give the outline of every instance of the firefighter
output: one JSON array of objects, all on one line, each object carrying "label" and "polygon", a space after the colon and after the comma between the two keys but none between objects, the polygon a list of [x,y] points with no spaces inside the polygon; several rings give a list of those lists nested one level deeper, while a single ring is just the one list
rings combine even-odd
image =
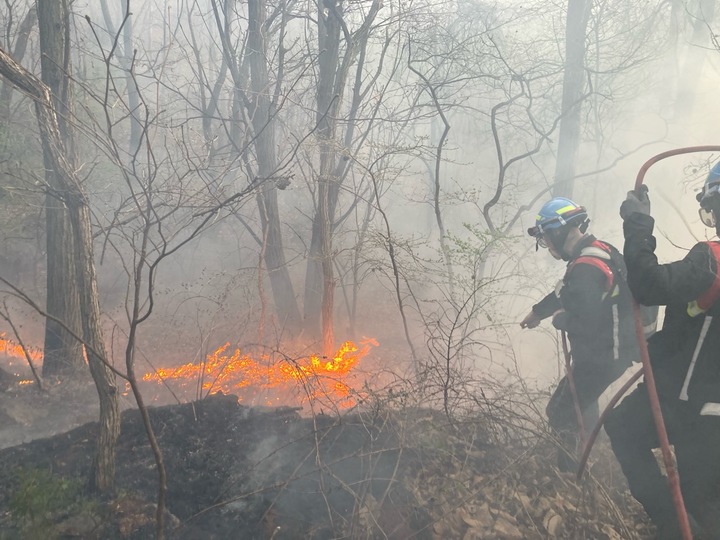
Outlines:
[{"label": "firefighter", "polygon": [[[522,328],[534,328],[544,319],[552,317],[552,326],[567,333],[570,344],[573,363],[572,376],[580,408],[586,418],[597,413],[597,400],[610,384],[620,377],[632,361],[639,361],[639,355],[634,333],[631,298],[624,276],[624,265],[621,254],[612,245],[600,241],[587,232],[589,221],[586,209],[565,198],[558,197],[549,201],[540,209],[535,226],[528,230],[528,234],[535,238],[537,247],[546,247],[554,259],[567,261],[566,273],[558,287],[533,307],[520,324]],[[580,432],[573,395],[569,380],[566,375],[559,383],[546,408],[549,423],[558,440],[558,468],[564,472],[571,472],[576,466],[576,449]]]},{"label": "firefighter", "polygon": [[[682,260],[660,265],[655,254],[656,242],[653,233],[654,220],[650,215],[650,204],[646,189],[639,193],[630,192],[620,208],[625,238],[624,256],[627,266],[629,287],[639,304],[666,306],[663,327],[648,342],[649,355],[668,436],[675,449],[684,500],[693,528],[698,529],[696,517],[709,535],[702,538],[720,538],[720,506],[718,502],[720,482],[720,302],[716,301],[720,293],[720,241],[696,243]],[[658,529],[658,538],[669,539],[681,538],[669,488],[652,451],[659,443],[645,383],[643,382],[610,413],[605,425],[614,452],[627,479],[632,494],[643,506]],[[703,223],[720,233],[720,162],[711,170],[698,197],[700,217]]]}]

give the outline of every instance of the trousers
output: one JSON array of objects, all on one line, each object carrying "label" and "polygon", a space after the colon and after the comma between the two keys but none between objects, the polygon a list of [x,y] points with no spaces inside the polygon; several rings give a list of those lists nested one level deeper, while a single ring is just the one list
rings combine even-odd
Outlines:
[{"label": "trousers", "polygon": [[[550,399],[546,409],[549,424],[560,444],[560,450],[558,454],[558,468],[564,472],[571,472],[576,466],[576,449],[580,432],[572,393],[568,377],[564,376],[561,380]],[[585,429],[588,433],[599,417],[598,404],[598,399],[608,387],[624,373],[626,366],[619,362],[591,363],[577,363],[573,368],[572,374]]]},{"label": "trousers", "polygon": [[[610,413],[605,423],[605,429],[610,439],[613,450],[627,479],[631,493],[643,506],[651,519],[659,528],[671,526],[676,522],[676,512],[667,480],[663,474],[652,450],[660,446],[646,385],[642,383]],[[718,512],[720,497],[720,417],[699,415],[698,408],[678,399],[667,399],[660,396],[661,408],[670,443],[674,446],[681,487],[686,508],[692,515],[700,519],[702,525],[720,535]]]},{"label": "trousers", "polygon": [[[584,419],[585,427],[589,431],[598,416],[597,400],[610,385],[624,373],[626,366],[616,362],[609,363],[584,363],[576,364],[573,368],[572,375],[578,398],[578,402]],[[567,375],[561,380],[550,399],[546,408],[546,412],[551,429],[562,435],[571,434],[574,438],[579,431],[576,412],[570,384]]]}]

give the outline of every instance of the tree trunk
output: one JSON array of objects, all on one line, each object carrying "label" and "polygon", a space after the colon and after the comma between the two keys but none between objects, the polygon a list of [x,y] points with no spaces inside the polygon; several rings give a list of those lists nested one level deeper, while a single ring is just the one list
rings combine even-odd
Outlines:
[{"label": "tree trunk", "polygon": [[133,21],[132,14],[129,10],[129,2],[125,0],[122,4],[124,22],[123,31],[123,64],[126,71],[125,76],[127,88],[129,115],[131,124],[129,140],[128,144],[129,152],[131,156],[138,152],[141,139],[142,127],[138,115],[140,103],[139,94],[133,74],[134,50],[132,45],[133,35]]},{"label": "tree trunk", "polygon": [[[347,30],[343,18],[342,3],[330,0],[323,3],[318,12],[318,29],[319,71],[316,100],[317,135],[319,140],[320,156],[319,174],[316,179],[317,207],[313,218],[311,243],[308,258],[305,284],[304,313],[305,330],[313,337],[322,337],[325,352],[329,353],[333,346],[334,291],[335,287],[333,241],[334,229],[337,225],[335,215],[342,183],[349,169],[346,159],[340,157],[341,150],[347,150],[352,146],[357,112],[364,94],[360,89],[364,75],[364,58],[371,26],[382,4],[381,0],[374,0],[361,26],[351,34]],[[344,118],[345,136],[342,142],[336,137],[338,114],[348,79],[350,67],[355,64],[358,57],[355,85],[348,115]],[[346,39],[344,53],[340,54],[341,35]]]},{"label": "tree trunk", "polygon": [[122,38],[122,54],[118,56],[125,73],[127,97],[127,103],[130,119],[130,132],[128,140],[128,151],[131,158],[139,149],[142,132],[142,126],[138,113],[140,106],[140,99],[139,92],[132,73],[135,50],[132,43],[134,30],[132,14],[129,0],[120,0],[122,16],[121,27],[119,31],[122,35],[118,35],[118,30],[114,22],[107,0],[100,0],[100,5],[106,30],[111,42],[118,38]]},{"label": "tree trunk", "polygon": [[319,201],[317,214],[319,219],[319,236],[321,248],[320,253],[323,282],[321,314],[322,326],[322,338],[323,354],[327,356],[332,354],[334,347],[334,293],[335,285],[332,246],[334,213],[331,208],[330,201],[330,184],[336,180],[332,174],[334,161],[329,161],[335,156],[328,148],[330,141],[323,141],[321,145],[321,165],[318,192]]},{"label": "tree trunk", "polygon": [[266,238],[265,253],[265,262],[270,279],[276,311],[283,334],[295,335],[299,329],[301,322],[300,313],[286,262],[280,221],[275,173],[277,168],[275,149],[275,129],[273,115],[274,104],[271,99],[269,78],[267,67],[267,42],[263,32],[266,15],[265,0],[248,0],[248,29],[247,52],[250,69],[251,86],[253,99],[248,109],[255,135],[255,148],[258,168],[257,172],[259,184],[257,198],[263,229],[263,238]]},{"label": "tree trunk", "polygon": [[307,335],[315,339],[321,335],[321,323],[322,287],[323,280],[322,273],[321,240],[320,225],[320,214],[316,209],[316,213],[313,218],[310,244],[307,257],[305,281],[304,287],[303,318],[304,329]]},{"label": "tree trunk", "polygon": [[114,375],[107,365],[105,348],[100,327],[99,309],[88,205],[79,180],[65,158],[63,142],[61,138],[51,92],[48,87],[8,56],[4,51],[0,50],[0,72],[35,100],[37,117],[45,155],[66,198],[77,250],[77,263],[75,270],[80,278],[80,289],[82,293],[82,325],[90,366],[100,398],[100,432],[92,477],[95,488],[105,490],[111,487],[114,479],[115,447],[120,425],[118,398]]},{"label": "tree trunk", "polygon": [[[34,27],[37,22],[37,10],[33,4],[28,10],[18,28],[17,37],[12,52],[13,57],[19,62],[24,58],[30,36]],[[3,81],[0,91],[0,106],[1,108],[0,117],[4,121],[9,121],[12,101],[13,85],[8,81]]]},{"label": "tree trunk", "polygon": [[319,70],[317,94],[317,120],[320,151],[320,164],[317,182],[317,208],[313,221],[312,236],[306,274],[304,311],[306,331],[312,336],[319,337],[320,324],[322,321],[322,339],[324,349],[332,348],[333,332],[332,323],[334,286],[332,242],[334,214],[337,192],[335,169],[335,153],[333,146],[336,127],[336,113],[340,96],[335,93],[339,79],[343,74],[339,73],[340,25],[340,14],[341,6],[333,2],[324,4],[318,12]]},{"label": "tree trunk", "polygon": [[[114,487],[116,452],[116,442],[120,433],[120,421],[119,398],[115,375],[106,363],[107,357],[100,319],[100,309],[94,260],[89,206],[83,193],[78,189],[70,203],[76,243],[79,250],[77,265],[77,272],[81,279],[80,296],[83,333],[90,370],[98,393],[100,409],[99,420],[99,434],[90,483],[98,491],[106,491]],[[75,179],[78,188],[80,183]]]},{"label": "tree trunk", "polygon": [[[47,276],[47,313],[62,323],[50,319],[46,320],[43,375],[60,375],[83,366],[82,345],[71,333],[79,335],[81,327],[78,284],[76,277],[75,249],[65,193],[52,163],[52,158],[44,147],[45,176],[47,185],[46,206]],[[69,118],[70,88],[69,79],[65,72],[69,66],[68,46],[67,41],[69,16],[67,0],[38,0],[37,5],[40,41],[42,80],[50,89],[58,118],[59,133],[69,162],[74,163],[72,136],[67,124]]]},{"label": "tree trunk", "polygon": [[561,110],[562,117],[559,128],[557,156],[553,196],[562,196],[571,198],[573,193],[576,159],[581,137],[581,118],[585,73],[586,32],[592,5],[592,0],[568,0],[568,6],[566,28],[566,49]]}]

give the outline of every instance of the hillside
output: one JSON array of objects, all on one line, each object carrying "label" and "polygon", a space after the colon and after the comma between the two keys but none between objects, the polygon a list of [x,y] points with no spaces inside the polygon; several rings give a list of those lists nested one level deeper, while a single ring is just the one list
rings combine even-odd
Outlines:
[{"label": "hillside", "polygon": [[[234,396],[218,394],[199,402],[153,408],[151,414],[164,454],[168,475],[168,538],[187,539],[400,538],[525,539],[557,538],[580,539],[651,539],[651,528],[623,487],[622,476],[603,441],[594,451],[590,472],[578,485],[573,475],[559,473],[553,466],[551,446],[540,434],[534,436],[511,429],[500,414],[471,416],[451,424],[445,416],[429,409],[377,405],[335,417],[321,415],[309,419],[292,408],[251,408],[240,405]],[[117,490],[112,497],[94,499],[82,489],[92,461],[95,427],[92,423],[0,451],[0,482],[9,488],[0,493],[0,538],[52,538],[145,539],[153,537],[157,478],[154,461],[137,410],[123,412],[122,433],[118,447]],[[7,401],[21,402],[25,397],[4,392],[0,407],[7,411]],[[77,394],[63,402],[70,409]]]}]

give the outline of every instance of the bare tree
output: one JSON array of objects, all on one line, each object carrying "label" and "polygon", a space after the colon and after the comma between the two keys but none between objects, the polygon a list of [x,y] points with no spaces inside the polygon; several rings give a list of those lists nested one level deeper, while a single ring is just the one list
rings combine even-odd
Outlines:
[{"label": "bare tree", "polygon": [[[82,345],[71,334],[79,334],[81,329],[78,282],[76,275],[75,248],[68,210],[58,173],[52,166],[52,159],[46,147],[44,151],[46,188],[47,288],[47,312],[54,318],[60,320],[62,325],[51,318],[46,321],[43,375],[59,375],[64,371],[77,369],[83,367]],[[51,90],[58,117],[59,130],[70,166],[74,169],[74,144],[70,126],[72,93],[72,87],[70,82],[69,9],[67,0],[58,1],[38,0],[42,75],[43,81]]]},{"label": "bare tree", "polygon": [[127,101],[131,122],[127,148],[130,155],[138,151],[141,137],[141,122],[139,116],[140,101],[139,96],[139,91],[132,73],[136,50],[133,45],[134,34],[133,15],[130,0],[120,1],[121,11],[119,27],[115,24],[113,14],[106,0],[101,0],[100,4],[105,25],[108,35],[122,42],[122,49],[118,55],[125,75],[126,91],[123,97]]},{"label": "bare tree", "polygon": [[582,104],[586,78],[585,65],[586,38],[587,26],[592,6],[592,0],[568,0],[565,33],[565,56],[561,110],[562,118],[560,122],[553,195],[558,196],[572,197],[576,158],[581,139]]},{"label": "bare tree", "polygon": [[99,435],[90,485],[99,490],[106,491],[114,486],[115,460],[115,446],[120,428],[118,396],[114,373],[108,363],[100,323],[100,315],[88,202],[80,182],[65,156],[66,147],[61,135],[52,94],[49,88],[0,50],[0,69],[5,77],[35,100],[46,165],[53,171],[58,192],[63,194],[61,201],[67,209],[69,222],[67,234],[71,236],[75,250],[72,254],[74,266],[73,270],[79,288],[78,315],[82,324],[82,338],[63,321],[47,313],[47,320],[55,323],[75,341],[84,343],[89,365],[98,392],[100,403]]},{"label": "bare tree", "polygon": [[[23,16],[20,10],[21,6],[16,3],[8,3],[4,26],[5,32],[1,42],[16,61],[22,62],[26,53],[32,31],[38,21],[36,5],[29,5]],[[0,118],[7,119],[10,117],[13,85],[8,81],[3,81],[0,87]],[[18,24],[15,23],[16,17],[20,17]]]},{"label": "bare tree", "polygon": [[[312,234],[305,281],[304,314],[306,329],[312,335],[318,335],[318,324],[322,322],[322,338],[324,353],[329,354],[334,344],[334,298],[335,280],[333,264],[333,238],[338,200],[347,160],[342,159],[342,146],[337,139],[339,116],[345,93],[351,66],[355,64],[357,71],[361,72],[371,29],[382,4],[378,0],[374,0],[358,28],[351,33],[348,27],[342,3],[326,2],[318,5],[317,32],[319,56],[318,61],[318,80],[316,96],[319,151],[319,163],[316,179],[316,209],[312,225]],[[358,89],[354,92],[351,109],[356,111],[362,96]],[[351,141],[355,118],[351,116],[347,129]],[[359,54],[361,61],[356,63]]]},{"label": "bare tree", "polygon": [[[166,536],[165,512],[168,479],[163,456],[136,372],[141,330],[144,323],[154,315],[157,303],[157,280],[162,263],[198,239],[212,225],[219,221],[222,210],[236,211],[236,204],[262,188],[260,179],[230,196],[211,188],[218,171],[210,169],[212,162],[208,157],[210,149],[204,140],[195,146],[195,139],[190,135],[196,127],[186,120],[173,125],[176,110],[153,111],[155,107],[165,96],[160,92],[168,83],[160,76],[150,79],[150,84],[144,87],[136,80],[134,65],[129,67],[138,96],[138,107],[131,110],[132,104],[123,100],[125,89],[117,81],[117,72],[114,68],[115,48],[104,49],[95,26],[91,25],[105,68],[104,88],[86,84],[81,88],[102,113],[98,116],[87,108],[88,123],[85,128],[100,154],[99,159],[113,166],[122,182],[117,188],[119,204],[109,216],[99,216],[104,246],[115,252],[127,279],[124,355],[125,375],[139,409],[156,464],[158,475],[158,491],[156,515],[156,537],[160,539]],[[137,119],[141,119],[137,149],[128,158],[118,127],[131,127]],[[116,121],[114,110],[118,103],[125,103],[124,125]],[[159,74],[166,73],[161,62]]]},{"label": "bare tree", "polygon": [[[301,317],[284,250],[277,190],[287,188],[289,180],[280,173],[276,150],[276,124],[284,78],[284,43],[287,7],[285,2],[280,2],[268,17],[268,4],[262,0],[253,1],[248,4],[248,22],[245,47],[241,51],[232,39],[234,9],[232,2],[219,2],[212,0],[212,7],[220,36],[224,66],[228,66],[234,86],[233,117],[230,139],[237,154],[234,159],[241,159],[251,184],[258,185],[256,198],[261,224],[261,235],[255,235],[269,276],[279,325],[281,332],[289,336],[297,335],[300,329]],[[269,75],[269,41],[273,35],[277,38],[278,63],[275,67],[276,78],[272,82]],[[244,143],[241,139],[241,113],[248,119]],[[249,158],[252,150],[254,154],[254,162]],[[220,75],[224,80],[224,70]]]},{"label": "bare tree", "polygon": [[[277,175],[278,168],[275,147],[275,124],[274,117],[277,111],[280,91],[285,81],[280,77],[275,81],[273,94],[268,72],[268,50],[267,37],[270,31],[265,0],[248,0],[248,26],[246,56],[249,65],[251,98],[244,96],[244,102],[252,124],[257,167],[255,182],[261,185],[257,192],[257,202],[261,220],[263,235],[262,250],[270,279],[276,308],[280,319],[280,326],[293,335],[299,332],[301,320],[293,286],[289,274],[284,250],[277,196],[277,190],[286,188],[287,179]],[[278,49],[279,53],[278,66],[280,73],[283,68],[285,23],[287,22],[286,6],[284,1],[278,5],[273,17],[280,18],[280,27],[274,31],[279,37]]]}]

